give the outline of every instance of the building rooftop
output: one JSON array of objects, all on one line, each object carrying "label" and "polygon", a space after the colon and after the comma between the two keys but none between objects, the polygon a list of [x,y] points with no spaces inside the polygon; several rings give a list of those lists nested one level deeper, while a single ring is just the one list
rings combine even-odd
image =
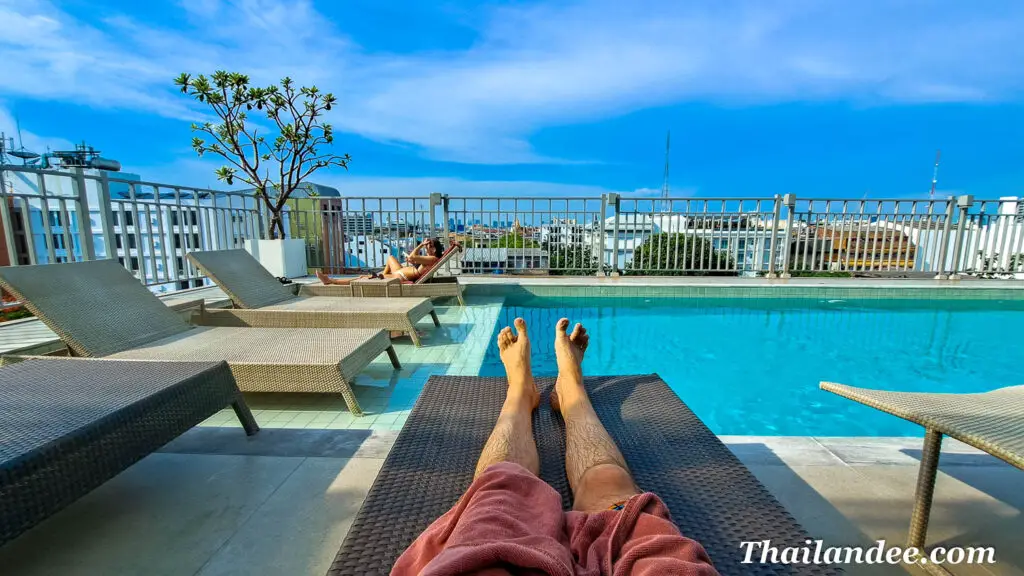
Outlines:
[{"label": "building rooftop", "polygon": [[548,256],[548,251],[538,248],[467,248],[461,256],[461,260],[478,261],[484,260],[489,261],[502,261],[506,260],[511,256]]},{"label": "building rooftop", "polygon": [[[244,437],[231,410],[220,412],[0,550],[5,575],[31,576],[67,572],[103,574],[292,575],[324,576],[426,380],[433,374],[476,375],[493,340],[504,298],[470,295],[467,307],[437,305],[443,328],[422,324],[424,347],[417,348],[405,337],[394,342],[404,370],[396,374],[380,359],[357,377],[354,390],[368,415],[354,418],[340,399],[330,395],[286,394],[246,394],[247,400],[263,430],[251,438]],[[919,438],[846,438],[723,436],[722,440],[809,531],[832,545],[872,545],[877,538],[900,543],[905,538],[922,445]],[[946,545],[978,544],[995,545],[1003,575],[1024,568],[1024,552],[1014,541],[1024,528],[1024,494],[1019,489],[1020,471],[961,443],[946,441],[929,540]],[[691,286],[780,285],[763,279],[713,278],[623,278],[556,278],[561,285]],[[223,294],[214,287],[166,297],[172,302],[202,297],[209,305],[226,305]],[[893,286],[892,280],[793,280],[796,285]],[[466,284],[550,284],[552,279],[511,279],[467,278]],[[0,336],[36,324],[29,321],[0,325]],[[906,575],[901,567],[882,566],[871,574]],[[976,288],[1018,286],[1023,283],[978,281]],[[967,566],[957,575],[994,574],[983,568]],[[902,284],[941,289],[934,281]]]}]

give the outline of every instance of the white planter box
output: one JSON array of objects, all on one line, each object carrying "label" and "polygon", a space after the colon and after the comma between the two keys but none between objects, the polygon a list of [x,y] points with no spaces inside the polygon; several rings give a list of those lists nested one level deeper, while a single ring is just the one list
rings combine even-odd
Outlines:
[{"label": "white planter box", "polygon": [[306,250],[305,241],[301,239],[256,240],[246,239],[245,248],[275,277],[296,278],[307,275]]}]

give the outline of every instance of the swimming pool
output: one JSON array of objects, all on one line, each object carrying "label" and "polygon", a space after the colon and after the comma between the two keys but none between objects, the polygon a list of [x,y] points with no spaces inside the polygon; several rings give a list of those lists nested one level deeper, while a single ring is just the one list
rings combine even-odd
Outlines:
[{"label": "swimming pool", "polygon": [[[1024,302],[988,300],[851,300],[682,298],[551,298],[515,296],[506,299],[495,328],[506,326],[517,316],[525,317],[532,329],[535,376],[551,376],[556,372],[552,348],[554,324],[562,315],[585,324],[593,337],[583,365],[586,375],[657,373],[718,435],[907,436],[923,434],[918,426],[819,390],[818,382],[824,380],[865,387],[934,392],[975,392],[1021,383],[1024,364]],[[490,376],[504,374],[495,345],[489,347],[479,374]]]}]

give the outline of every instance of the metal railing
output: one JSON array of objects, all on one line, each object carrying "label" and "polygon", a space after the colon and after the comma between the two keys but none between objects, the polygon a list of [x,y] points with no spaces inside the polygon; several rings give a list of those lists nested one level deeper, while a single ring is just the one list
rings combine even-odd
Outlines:
[{"label": "metal railing", "polygon": [[[440,274],[639,275],[713,275],[782,277],[808,275],[839,275],[1012,278],[1024,276],[1024,203],[1015,198],[976,201],[971,195],[939,200],[895,199],[805,199],[787,195],[764,198],[637,198],[616,194],[567,198],[515,198],[455,197],[437,193],[422,197],[292,197],[283,222],[290,236],[306,240],[308,266],[336,274],[382,269],[390,256],[400,260],[424,237],[436,237],[465,247]],[[172,290],[204,285],[203,276],[184,258],[190,251],[243,247],[245,239],[265,238],[267,216],[253,195],[124,179],[105,172],[63,171],[4,165],[0,171],[0,264],[14,265],[117,258],[153,290]]]},{"label": "metal railing", "polygon": [[466,249],[459,255],[457,266],[459,273],[468,274],[494,273],[576,275],[603,274],[606,268],[602,248],[605,238],[604,216],[607,210],[606,197],[554,198],[512,198],[458,197],[447,199],[445,213],[450,238],[462,244]]},{"label": "metal railing", "polygon": [[210,250],[242,247],[245,239],[261,237],[261,230],[265,228],[260,210],[254,198],[249,194],[170,185],[112,177],[107,172],[87,173],[83,170],[67,171],[5,166],[0,171],[0,223],[4,245],[0,251],[0,265],[28,265],[116,258],[145,284],[157,291],[170,291],[203,285],[203,277],[187,260],[186,255],[193,250]]},{"label": "metal railing", "polygon": [[343,273],[350,270],[378,270],[383,268],[389,257],[393,256],[399,260],[426,236],[444,237],[445,231],[439,224],[440,213],[438,207],[441,195],[432,197],[344,198],[337,197],[293,198],[288,201],[286,223],[291,237],[305,239],[307,248],[307,264],[311,267],[324,269],[328,273]]}]

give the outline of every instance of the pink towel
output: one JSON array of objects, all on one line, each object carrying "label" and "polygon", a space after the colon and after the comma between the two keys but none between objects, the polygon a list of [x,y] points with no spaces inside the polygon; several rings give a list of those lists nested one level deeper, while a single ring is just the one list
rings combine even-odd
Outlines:
[{"label": "pink towel", "polygon": [[718,576],[701,544],[682,536],[670,519],[667,508],[655,494],[646,493],[632,497],[621,510],[610,510],[597,513],[562,512],[560,495],[550,486],[520,466],[512,463],[499,463],[490,467],[476,479],[455,506],[429,526],[401,556],[392,569],[392,575],[441,575],[474,574],[489,575],[528,574],[560,576],[637,575],[655,575]]}]

